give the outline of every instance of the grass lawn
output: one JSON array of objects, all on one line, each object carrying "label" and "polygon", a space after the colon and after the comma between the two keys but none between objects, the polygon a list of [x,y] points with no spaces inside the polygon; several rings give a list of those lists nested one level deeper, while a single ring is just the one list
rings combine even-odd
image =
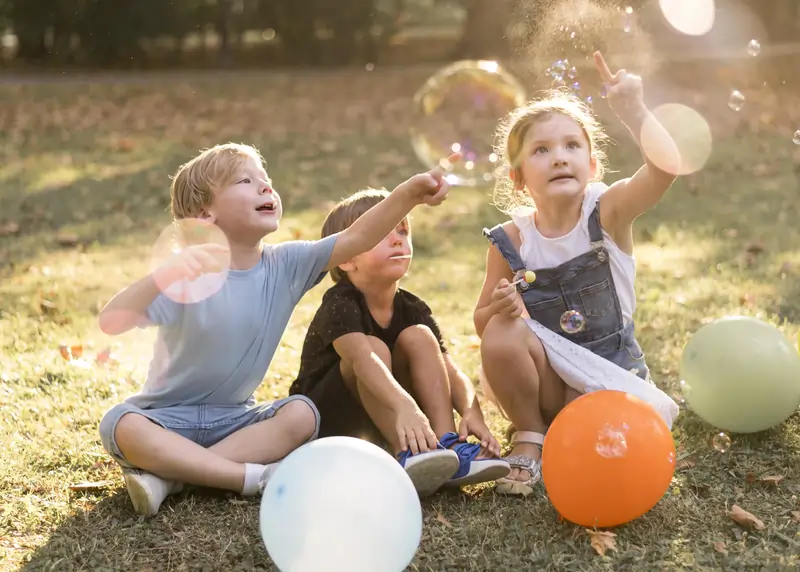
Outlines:
[{"label": "grass lawn", "polygon": [[[0,86],[0,341],[0,570],[233,570],[272,569],[258,531],[258,500],[244,500],[232,494],[192,490],[168,499],[155,519],[144,520],[134,515],[118,469],[101,447],[96,426],[105,410],[139,389],[146,372],[154,332],[142,331],[111,339],[98,332],[95,314],[112,293],[147,272],[150,248],[168,220],[168,175],[198,149],[227,140],[255,143],[267,157],[269,171],[284,199],[285,220],[274,240],[315,237],[330,203],[365,185],[392,186],[422,168],[412,154],[407,136],[411,96],[433,69],[278,73],[110,82],[7,84]],[[715,430],[685,410],[673,431],[682,460],[667,494],[649,514],[616,530],[616,550],[597,555],[585,530],[559,520],[542,489],[527,499],[501,497],[481,486],[424,500],[424,536],[412,570],[756,570],[789,566],[799,559],[800,416],[758,436],[736,436],[728,453],[718,453],[710,443]],[[678,181],[663,202],[636,223],[638,331],[657,385],[670,393],[678,389],[680,351],[693,331],[708,321],[729,314],[745,314],[772,321],[793,338],[800,322],[800,208],[791,134],[800,124],[786,126],[786,111],[798,105],[763,96],[737,114],[726,108],[728,83],[696,78],[703,92],[680,88],[673,99],[693,106],[710,121],[714,135],[714,152],[704,171]],[[437,315],[456,360],[477,380],[478,355],[471,315],[481,283],[486,244],[480,230],[504,218],[489,205],[489,189],[456,189],[443,207],[415,212],[416,259],[404,286],[426,297]],[[325,280],[297,309],[258,396],[262,401],[285,395],[297,368],[304,331],[329,281]],[[608,123],[618,144],[610,149],[614,177],[631,174],[639,163],[637,151],[613,121]],[[735,503],[765,522],[762,531],[746,531],[727,515]],[[500,436],[506,425],[488,404],[485,411]],[[97,489],[71,490],[80,482],[99,482]],[[63,358],[60,346],[74,347],[72,361]],[[649,91],[655,99],[667,97],[661,89]]]}]

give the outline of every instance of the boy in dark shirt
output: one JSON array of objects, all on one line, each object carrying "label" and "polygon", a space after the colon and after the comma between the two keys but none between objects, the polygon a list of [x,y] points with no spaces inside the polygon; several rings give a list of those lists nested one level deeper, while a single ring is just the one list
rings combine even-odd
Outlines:
[{"label": "boy in dark shirt", "polygon": [[[320,437],[341,435],[362,438],[379,443],[387,442],[413,482],[420,496],[432,494],[443,485],[459,486],[497,480],[511,471],[506,461],[499,459],[500,447],[486,425],[470,380],[454,363],[443,343],[439,328],[426,303],[397,284],[409,269],[412,253],[410,226],[406,218],[377,246],[330,271],[335,284],[326,293],[305,337],[299,373],[290,390],[291,395],[306,395],[316,404],[321,416]],[[322,237],[342,231],[387,196],[388,192],[368,189],[345,199],[331,210],[323,226]],[[454,423],[453,408],[462,416],[458,431]],[[477,436],[481,444],[466,443],[467,435]]]}]

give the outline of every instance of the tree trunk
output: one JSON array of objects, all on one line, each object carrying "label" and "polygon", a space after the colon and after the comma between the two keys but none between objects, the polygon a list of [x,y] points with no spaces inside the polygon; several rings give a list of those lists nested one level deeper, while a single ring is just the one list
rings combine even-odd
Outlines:
[{"label": "tree trunk", "polygon": [[454,57],[458,59],[501,58],[509,54],[509,45],[506,35],[506,28],[511,14],[507,0],[463,0],[463,4],[467,12],[466,20],[461,37],[454,51]]}]

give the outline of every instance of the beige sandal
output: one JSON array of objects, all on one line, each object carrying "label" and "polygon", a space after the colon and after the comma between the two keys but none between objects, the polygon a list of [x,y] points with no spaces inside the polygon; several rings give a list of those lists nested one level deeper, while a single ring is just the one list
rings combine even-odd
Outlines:
[{"label": "beige sandal", "polygon": [[[496,491],[500,494],[529,496],[533,491],[535,486],[541,479],[541,460],[521,455],[513,455],[505,458],[510,467],[528,471],[531,476],[528,480],[523,481],[507,478],[497,480]],[[540,433],[531,431],[515,431],[510,439],[512,447],[518,444],[525,444],[536,445],[541,451],[544,441],[544,435]]]}]

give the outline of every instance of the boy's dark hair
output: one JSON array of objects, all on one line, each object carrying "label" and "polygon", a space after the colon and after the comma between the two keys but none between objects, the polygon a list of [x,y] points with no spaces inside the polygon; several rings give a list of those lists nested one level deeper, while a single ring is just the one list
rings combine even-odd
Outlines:
[{"label": "boy's dark hair", "polygon": [[[333,207],[328,214],[323,224],[321,234],[322,238],[341,232],[349,227],[361,216],[370,209],[385,199],[390,193],[384,189],[367,188],[359,191],[342,200]],[[334,282],[338,282],[346,277],[346,273],[337,267],[330,270],[331,277]],[[409,220],[405,219],[406,225]]]}]

